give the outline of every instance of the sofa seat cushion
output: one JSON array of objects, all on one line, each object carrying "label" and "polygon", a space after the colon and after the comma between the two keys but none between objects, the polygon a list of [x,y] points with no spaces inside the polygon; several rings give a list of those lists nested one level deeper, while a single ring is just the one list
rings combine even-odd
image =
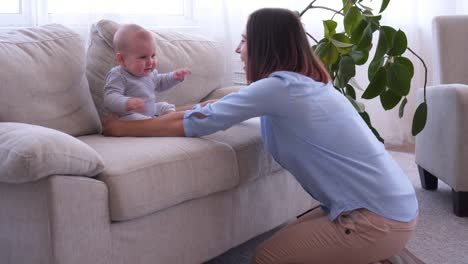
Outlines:
[{"label": "sofa seat cushion", "polygon": [[105,170],[97,177],[106,183],[109,189],[110,211],[112,221],[123,221],[150,214],[185,201],[229,189],[238,185],[239,179],[236,157],[232,148],[226,144],[199,138],[137,138],[129,137],[121,138],[105,137],[98,135],[92,135],[78,138],[88,144],[100,154],[106,165]]},{"label": "sofa seat cushion", "polygon": [[255,179],[272,173],[278,171],[282,168],[273,158],[269,152],[267,151],[262,142],[260,128],[260,118],[252,118],[230,128],[224,131],[220,131],[216,133],[203,137],[217,142],[221,142],[227,144],[233,148],[237,157],[240,184],[251,181]]}]

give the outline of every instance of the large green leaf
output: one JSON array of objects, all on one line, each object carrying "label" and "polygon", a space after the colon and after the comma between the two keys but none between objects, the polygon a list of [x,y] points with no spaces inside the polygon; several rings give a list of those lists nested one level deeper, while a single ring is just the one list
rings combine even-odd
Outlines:
[{"label": "large green leaf", "polygon": [[338,48],[348,48],[353,46],[355,44],[343,42],[339,40],[338,41],[335,37],[339,34],[336,34],[334,38],[331,39],[331,41],[334,45],[335,46]]},{"label": "large green leaf", "polygon": [[380,28],[380,25],[381,15],[365,14],[363,14],[363,19],[367,20],[370,26],[371,25],[372,32],[373,32]]},{"label": "large green leaf", "polygon": [[349,54],[353,59],[356,65],[362,65],[366,63],[368,59],[369,53],[369,51],[365,50],[358,50],[357,51],[356,46],[354,46]]},{"label": "large green leaf", "polygon": [[347,54],[351,51],[351,47],[355,44],[352,44],[350,39],[344,34],[342,33],[338,33],[340,34],[336,34],[332,37],[331,41],[334,46],[337,47],[339,53],[342,54]]},{"label": "large green leaf", "polygon": [[380,135],[376,129],[372,126],[368,127],[370,128],[376,138],[383,144],[385,142],[383,138]]},{"label": "large green leaf", "polygon": [[323,20],[324,30],[324,37],[328,39],[331,39],[336,32],[337,22],[333,20],[325,20],[324,22]]},{"label": "large green leaf", "polygon": [[403,65],[406,66],[410,74],[411,78],[414,76],[414,68],[413,64],[408,58],[404,57],[394,57],[394,61]]},{"label": "large green leaf", "polygon": [[404,114],[404,109],[408,101],[406,97],[405,97],[400,105],[399,110],[399,118],[402,118]]},{"label": "large green leaf", "polygon": [[387,86],[394,92],[399,95],[404,96],[408,95],[410,89],[411,77],[410,72],[406,66],[397,62],[394,62],[387,67]]},{"label": "large green leaf", "polygon": [[382,27],[379,31],[379,37],[377,46],[376,51],[374,56],[373,61],[379,60],[386,54],[390,47],[389,46],[389,42],[386,32]]},{"label": "large green leaf", "polygon": [[377,72],[372,80],[366,89],[362,96],[362,98],[367,99],[371,99],[379,95],[385,90],[386,84],[386,73],[384,68],[380,68]]},{"label": "large green leaf", "polygon": [[346,14],[347,14],[351,7],[354,5],[353,0],[342,0],[343,9],[343,13]]},{"label": "large green leaf", "polygon": [[360,9],[355,6],[352,6],[346,14],[343,21],[345,32],[349,35],[351,35],[361,19],[362,19],[362,15]]},{"label": "large green leaf", "polygon": [[369,24],[364,30],[360,39],[357,45],[357,49],[360,50],[370,50],[372,42],[372,35],[373,33],[372,26]]},{"label": "large green leaf", "polygon": [[361,91],[365,91],[364,90],[357,81],[357,80],[354,79],[356,78],[351,78],[349,82],[349,84],[353,86],[355,88]]},{"label": "large green leaf", "polygon": [[425,126],[427,119],[427,104],[424,102],[417,107],[415,114],[413,118],[412,131],[412,135],[415,136],[420,132],[422,131]]},{"label": "large green leaf", "polygon": [[389,89],[385,91],[380,95],[380,101],[384,109],[387,110],[393,109],[400,101],[402,97],[402,96],[396,94]]},{"label": "large green leaf", "polygon": [[[393,40],[395,35],[397,31],[393,28],[389,26],[382,26],[380,29],[380,31],[382,31],[385,37],[386,43],[387,44],[386,47],[385,53],[386,53],[392,48],[393,44]],[[379,36],[380,38],[380,35]]]},{"label": "large green leaf", "polygon": [[331,65],[335,63],[338,59],[339,54],[337,48],[330,42],[324,42],[317,45],[315,52],[320,57],[324,64],[329,65]]},{"label": "large green leaf", "polygon": [[354,29],[351,35],[351,42],[357,45],[362,38],[364,31],[368,25],[368,22],[363,19],[362,18]]},{"label": "large green leaf", "polygon": [[351,78],[355,76],[356,72],[355,69],[355,65],[353,59],[349,56],[342,56],[339,65],[338,74],[338,78],[339,78],[342,85],[341,87],[343,87],[348,83]]},{"label": "large green leaf", "polygon": [[357,101],[348,95],[346,95],[346,97],[351,103],[358,113],[362,113],[365,112],[365,107],[363,103]]},{"label": "large green leaf", "polygon": [[375,59],[369,64],[368,71],[368,80],[372,80],[374,78],[375,74],[376,73],[378,69],[382,67],[385,60],[384,56],[379,59],[375,60]]},{"label": "large green leaf", "polygon": [[361,116],[368,126],[371,126],[371,122],[370,117],[367,112],[364,112],[360,113]]},{"label": "large green leaf", "polygon": [[391,0],[383,0],[382,3],[379,13],[382,13],[387,7],[390,1]]},{"label": "large green leaf", "polygon": [[393,38],[392,43],[393,41],[391,48],[388,52],[389,55],[394,56],[398,56],[402,54],[406,51],[407,47],[407,40],[406,36],[404,32],[400,30],[398,30]]},{"label": "large green leaf", "polygon": [[376,137],[380,142],[384,143],[384,140],[380,135],[377,130],[373,127],[371,123],[370,118],[367,112],[364,111],[359,113],[360,115],[371,130]]},{"label": "large green leaf", "polygon": [[349,84],[346,85],[346,91],[345,89],[346,95],[347,95],[354,99],[355,101],[356,99],[356,95],[354,87]]}]

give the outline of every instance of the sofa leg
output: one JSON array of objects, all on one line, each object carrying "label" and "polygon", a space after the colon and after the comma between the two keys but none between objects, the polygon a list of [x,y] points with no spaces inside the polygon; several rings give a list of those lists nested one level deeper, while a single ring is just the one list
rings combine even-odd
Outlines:
[{"label": "sofa leg", "polygon": [[461,192],[463,191],[458,192],[453,189],[452,190],[452,194],[453,206],[454,214],[460,217],[468,217],[468,192]]},{"label": "sofa leg", "polygon": [[419,174],[422,187],[427,190],[436,190],[438,186],[438,181],[437,177],[436,177],[426,170],[420,166],[418,165]]}]

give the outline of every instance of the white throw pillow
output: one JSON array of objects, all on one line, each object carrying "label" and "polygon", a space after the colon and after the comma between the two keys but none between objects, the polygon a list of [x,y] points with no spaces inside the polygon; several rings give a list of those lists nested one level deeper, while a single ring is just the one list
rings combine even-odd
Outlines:
[{"label": "white throw pillow", "polygon": [[84,43],[77,33],[63,26],[56,24],[52,24],[39,27],[16,29],[9,32],[0,33],[0,122],[14,122],[34,124],[59,130],[74,136],[101,133],[101,124],[90,94],[88,82],[86,78],[85,68],[86,56]]},{"label": "white throw pillow", "polygon": [[34,125],[19,123],[0,123],[0,182],[13,183],[21,183],[35,181],[48,176],[54,175],[95,176],[104,170],[104,164],[102,159],[96,151],[81,141],[69,135],[56,130]]}]

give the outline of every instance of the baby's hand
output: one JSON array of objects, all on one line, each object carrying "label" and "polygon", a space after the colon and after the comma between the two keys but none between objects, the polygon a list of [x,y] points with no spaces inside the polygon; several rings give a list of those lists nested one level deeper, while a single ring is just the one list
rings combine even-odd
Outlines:
[{"label": "baby's hand", "polygon": [[182,81],[186,78],[184,77],[191,74],[191,71],[188,69],[179,69],[175,71],[175,79],[179,81]]},{"label": "baby's hand", "polygon": [[145,109],[145,103],[143,99],[139,98],[130,98],[127,102],[127,111],[131,111],[135,110],[139,112],[143,112]]}]

